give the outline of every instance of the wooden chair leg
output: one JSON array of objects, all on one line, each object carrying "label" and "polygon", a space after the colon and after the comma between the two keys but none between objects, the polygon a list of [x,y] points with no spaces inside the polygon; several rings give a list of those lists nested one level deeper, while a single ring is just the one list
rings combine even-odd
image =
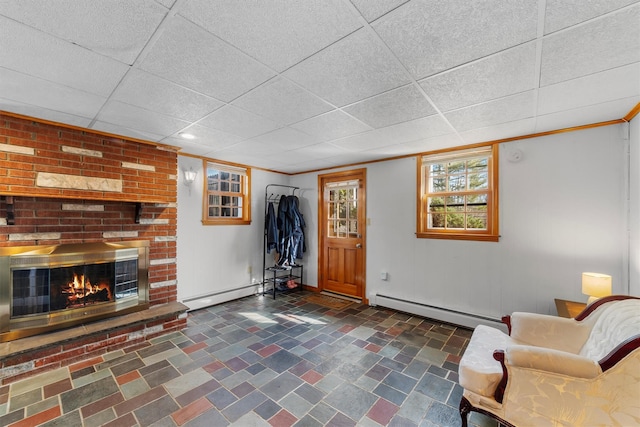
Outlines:
[{"label": "wooden chair leg", "polygon": [[459,407],[459,411],[461,418],[461,426],[464,427],[468,427],[468,416],[472,408],[471,404],[467,398],[463,396],[461,399]]}]

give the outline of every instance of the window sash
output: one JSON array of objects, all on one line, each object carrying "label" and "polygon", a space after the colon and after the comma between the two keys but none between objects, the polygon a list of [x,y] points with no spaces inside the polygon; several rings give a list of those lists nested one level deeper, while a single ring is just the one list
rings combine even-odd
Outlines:
[{"label": "window sash", "polygon": [[205,161],[206,178],[203,206],[203,224],[217,224],[250,223],[249,210],[245,201],[249,196],[249,169],[236,166]]},{"label": "window sash", "polygon": [[[497,192],[494,198],[494,193],[497,189],[497,171],[495,162],[497,157],[497,145],[489,145],[464,150],[450,151],[420,156],[419,168],[420,188],[418,211],[418,237],[446,238],[497,241]],[[476,168],[468,163],[481,159],[486,159],[486,164]],[[450,169],[455,163],[465,161],[458,169]],[[434,165],[443,165],[439,168],[433,168]]]}]

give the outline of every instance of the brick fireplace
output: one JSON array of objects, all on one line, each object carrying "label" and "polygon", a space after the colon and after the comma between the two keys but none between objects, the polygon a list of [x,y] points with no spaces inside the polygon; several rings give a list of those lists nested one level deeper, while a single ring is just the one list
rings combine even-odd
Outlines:
[{"label": "brick fireplace", "polygon": [[[177,188],[177,153],[174,147],[110,135],[12,114],[0,112],[0,248],[7,253],[17,248],[88,248],[108,244],[126,246],[128,242],[148,248],[144,300],[138,307],[88,321],[81,320],[72,325],[64,324],[60,330],[46,330],[43,334],[19,337],[0,343],[0,382],[8,383],[36,373],[66,365],[121,348],[144,346],[149,338],[181,329],[186,325],[185,306],[177,302],[176,276]],[[0,305],[0,318],[12,315],[6,305]],[[41,283],[41,279],[23,278],[24,283]],[[28,292],[25,298],[30,301],[41,301]],[[0,289],[0,293],[12,294],[12,290]],[[77,305],[71,308],[81,312]]]}]

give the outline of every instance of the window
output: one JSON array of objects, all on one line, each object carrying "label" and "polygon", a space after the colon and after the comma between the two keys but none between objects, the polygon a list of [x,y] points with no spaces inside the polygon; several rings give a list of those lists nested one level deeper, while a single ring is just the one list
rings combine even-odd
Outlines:
[{"label": "window", "polygon": [[328,191],[328,236],[334,238],[356,238],[360,236],[358,228],[358,196],[359,180],[352,181],[332,182],[327,184],[325,191]]},{"label": "window", "polygon": [[470,240],[499,241],[498,229],[498,144],[469,149],[428,154],[421,157],[418,162],[419,184],[417,237],[432,238]]},{"label": "window", "polygon": [[204,195],[203,224],[208,225],[243,224],[249,224],[251,220],[250,213],[250,169],[226,164],[213,163],[205,161],[206,178],[206,187]]}]

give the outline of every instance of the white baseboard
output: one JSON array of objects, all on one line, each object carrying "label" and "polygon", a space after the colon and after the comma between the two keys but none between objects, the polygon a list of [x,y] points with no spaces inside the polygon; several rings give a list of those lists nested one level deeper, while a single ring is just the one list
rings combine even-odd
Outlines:
[{"label": "white baseboard", "polygon": [[250,285],[229,289],[219,291],[208,294],[186,298],[180,301],[188,307],[190,311],[199,309],[222,303],[236,299],[256,294],[260,288],[259,283]]},{"label": "white baseboard", "polygon": [[486,325],[497,328],[505,332],[507,331],[506,326],[499,319],[467,313],[417,302],[409,301],[385,295],[377,294],[373,294],[369,300],[370,305],[376,305],[394,309],[408,313],[449,323],[462,326],[473,329],[479,325]]}]

